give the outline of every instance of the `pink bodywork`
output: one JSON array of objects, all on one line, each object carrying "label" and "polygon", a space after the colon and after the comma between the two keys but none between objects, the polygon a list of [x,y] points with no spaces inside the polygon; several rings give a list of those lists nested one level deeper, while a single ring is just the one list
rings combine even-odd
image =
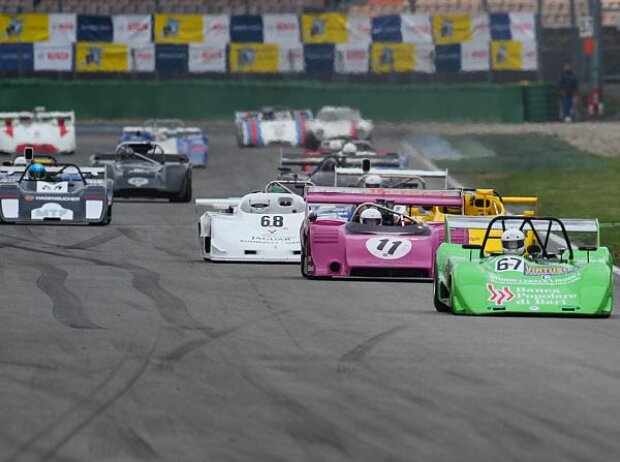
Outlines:
[{"label": "pink bodywork", "polygon": [[[391,232],[375,232],[351,233],[347,230],[348,220],[334,218],[320,217],[314,221],[305,220],[302,226],[302,245],[308,258],[308,271],[311,276],[328,277],[396,277],[433,278],[435,251],[444,240],[445,222],[429,222],[430,233],[426,235],[415,235],[404,231],[409,227],[403,227],[403,232],[393,232],[393,226]],[[309,187],[306,193],[307,205],[328,204],[347,204],[354,205],[381,200],[392,200],[396,205],[413,206],[442,206],[463,207],[463,199],[458,191],[443,191],[337,188]],[[395,247],[397,251],[393,255],[389,254],[390,249]]]}]

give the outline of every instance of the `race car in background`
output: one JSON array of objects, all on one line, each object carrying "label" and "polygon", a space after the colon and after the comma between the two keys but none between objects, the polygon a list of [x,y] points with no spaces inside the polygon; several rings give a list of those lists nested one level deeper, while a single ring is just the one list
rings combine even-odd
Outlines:
[{"label": "race car in background", "polygon": [[162,148],[165,153],[186,155],[194,167],[205,168],[207,164],[209,153],[208,137],[200,127],[189,127],[185,126],[184,122],[178,119],[152,119],[144,122],[143,126],[129,126],[123,127],[120,142],[150,141],[155,142]]},{"label": "race car in background", "polygon": [[328,106],[324,106],[317,114],[315,119],[306,123],[306,139],[305,146],[310,149],[316,149],[322,141],[334,138],[345,138],[353,140],[370,140],[373,127],[372,121],[363,119],[359,111],[348,107]]},{"label": "race car in background", "polygon": [[301,146],[305,144],[306,128],[307,122],[312,119],[312,113],[309,109],[299,110],[264,108],[260,111],[240,112],[235,112],[236,137],[238,145],[242,147],[258,147],[279,144],[294,146]]},{"label": "race car in background", "polygon": [[[391,278],[433,278],[435,251],[444,239],[444,222],[425,222],[407,213],[409,208],[443,206],[462,207],[462,197],[458,191],[440,191],[403,189],[371,189],[328,187],[308,187],[306,195],[306,215],[301,232],[301,272],[304,277],[336,278],[340,277]],[[375,217],[374,223],[365,222],[365,216],[369,213]]]},{"label": "race car in background", "polygon": [[75,115],[73,111],[62,112],[58,111],[47,111],[43,108],[37,108],[33,111],[11,112],[0,112],[0,154],[22,154],[26,147],[32,147],[35,153],[42,154],[73,154],[76,150]]},{"label": "race car in background", "polygon": [[50,223],[107,225],[111,222],[113,200],[112,183],[106,176],[106,168],[80,167],[74,164],[61,164],[45,165],[35,162],[31,162],[33,154],[29,154],[27,165],[0,166],[0,222],[21,224]]},{"label": "race car in background", "polygon": [[[438,311],[460,314],[490,315],[507,314],[538,315],[556,315],[609,317],[613,306],[613,264],[609,249],[600,246],[598,220],[560,219],[549,217],[501,216],[497,217],[447,217],[446,230],[446,240],[437,251],[434,275],[434,304]],[[509,251],[489,252],[484,249],[494,230],[501,233],[507,230],[517,230],[521,236],[528,235],[533,236],[533,242],[528,246],[523,239],[520,243],[521,247]],[[455,230],[466,231],[485,229],[485,237],[480,245],[454,243],[451,236]],[[567,233],[594,234],[596,239],[593,245],[581,245],[576,248]],[[559,247],[549,239],[552,235],[561,242]]]},{"label": "race car in background", "polygon": [[173,202],[190,202],[192,197],[192,165],[186,155],[180,154],[164,153],[163,149],[155,142],[126,142],[118,145],[114,153],[95,153],[90,160],[93,167],[105,167],[109,177],[114,180],[114,196],[125,198],[165,198]]},{"label": "race car in background", "polygon": [[206,211],[199,219],[199,235],[202,255],[205,260],[222,261],[294,262],[300,262],[300,227],[305,215],[305,202],[302,197],[291,190],[286,182],[275,181],[268,184],[263,191],[250,193],[242,197],[235,197],[220,199],[196,199],[196,205],[215,209]]}]

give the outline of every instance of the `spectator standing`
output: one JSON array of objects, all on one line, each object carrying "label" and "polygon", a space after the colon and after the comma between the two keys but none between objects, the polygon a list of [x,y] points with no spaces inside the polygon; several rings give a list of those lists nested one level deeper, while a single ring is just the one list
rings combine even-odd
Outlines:
[{"label": "spectator standing", "polygon": [[573,103],[578,91],[578,81],[569,63],[566,63],[563,68],[559,81],[559,87],[561,99],[562,118],[566,122],[572,122],[573,107]]}]

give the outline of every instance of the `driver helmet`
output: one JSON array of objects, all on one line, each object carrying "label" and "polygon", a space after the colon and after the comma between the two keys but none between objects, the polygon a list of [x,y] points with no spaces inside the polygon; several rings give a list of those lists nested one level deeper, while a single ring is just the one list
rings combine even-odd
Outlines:
[{"label": "driver helmet", "polygon": [[46,170],[45,168],[42,164],[36,163],[32,163],[29,168],[29,177],[32,179],[36,180],[40,180],[44,178],[46,174]]},{"label": "driver helmet", "polygon": [[520,230],[516,229],[509,229],[504,231],[501,237],[501,241],[504,254],[519,255],[523,255],[525,250],[525,237],[524,233]]},{"label": "driver helmet", "polygon": [[382,186],[382,178],[378,175],[370,175],[365,178],[364,182],[364,186],[367,188],[381,188]]},{"label": "driver helmet", "polygon": [[357,150],[356,145],[350,142],[346,142],[342,148],[342,153],[349,155],[351,155],[356,154]]},{"label": "driver helmet", "polygon": [[360,217],[360,223],[370,225],[374,225],[378,226],[382,225],[382,216],[379,210],[374,208],[370,208],[361,212]]}]

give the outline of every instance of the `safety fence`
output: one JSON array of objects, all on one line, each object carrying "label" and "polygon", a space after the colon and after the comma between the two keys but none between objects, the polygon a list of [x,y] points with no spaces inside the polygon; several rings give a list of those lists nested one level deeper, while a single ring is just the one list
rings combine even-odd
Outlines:
[{"label": "safety fence", "polygon": [[78,119],[120,119],[177,118],[208,120],[232,120],[234,111],[258,109],[262,106],[275,105],[316,110],[323,105],[348,105],[360,109],[364,115],[378,122],[460,121],[513,122],[554,120],[557,115],[557,91],[553,86],[540,84],[524,85],[509,84],[411,85],[392,86],[378,85],[345,85],[303,81],[289,82],[247,82],[200,80],[171,80],[163,82],[122,80],[92,81],[58,81],[39,79],[4,80],[0,88],[0,100],[4,111],[19,110],[36,106],[44,106],[58,110],[75,110]]},{"label": "safety fence", "polygon": [[423,74],[498,71],[522,72],[538,70],[537,17],[534,13],[496,13],[476,15],[445,14],[441,15],[413,14],[393,14],[373,17],[351,16],[331,12],[306,14],[220,15],[170,14],[100,16],[68,14],[40,14],[0,15],[0,73],[23,75],[40,72],[58,72],[95,73],[156,72],[240,74],[331,73],[340,74]]}]

